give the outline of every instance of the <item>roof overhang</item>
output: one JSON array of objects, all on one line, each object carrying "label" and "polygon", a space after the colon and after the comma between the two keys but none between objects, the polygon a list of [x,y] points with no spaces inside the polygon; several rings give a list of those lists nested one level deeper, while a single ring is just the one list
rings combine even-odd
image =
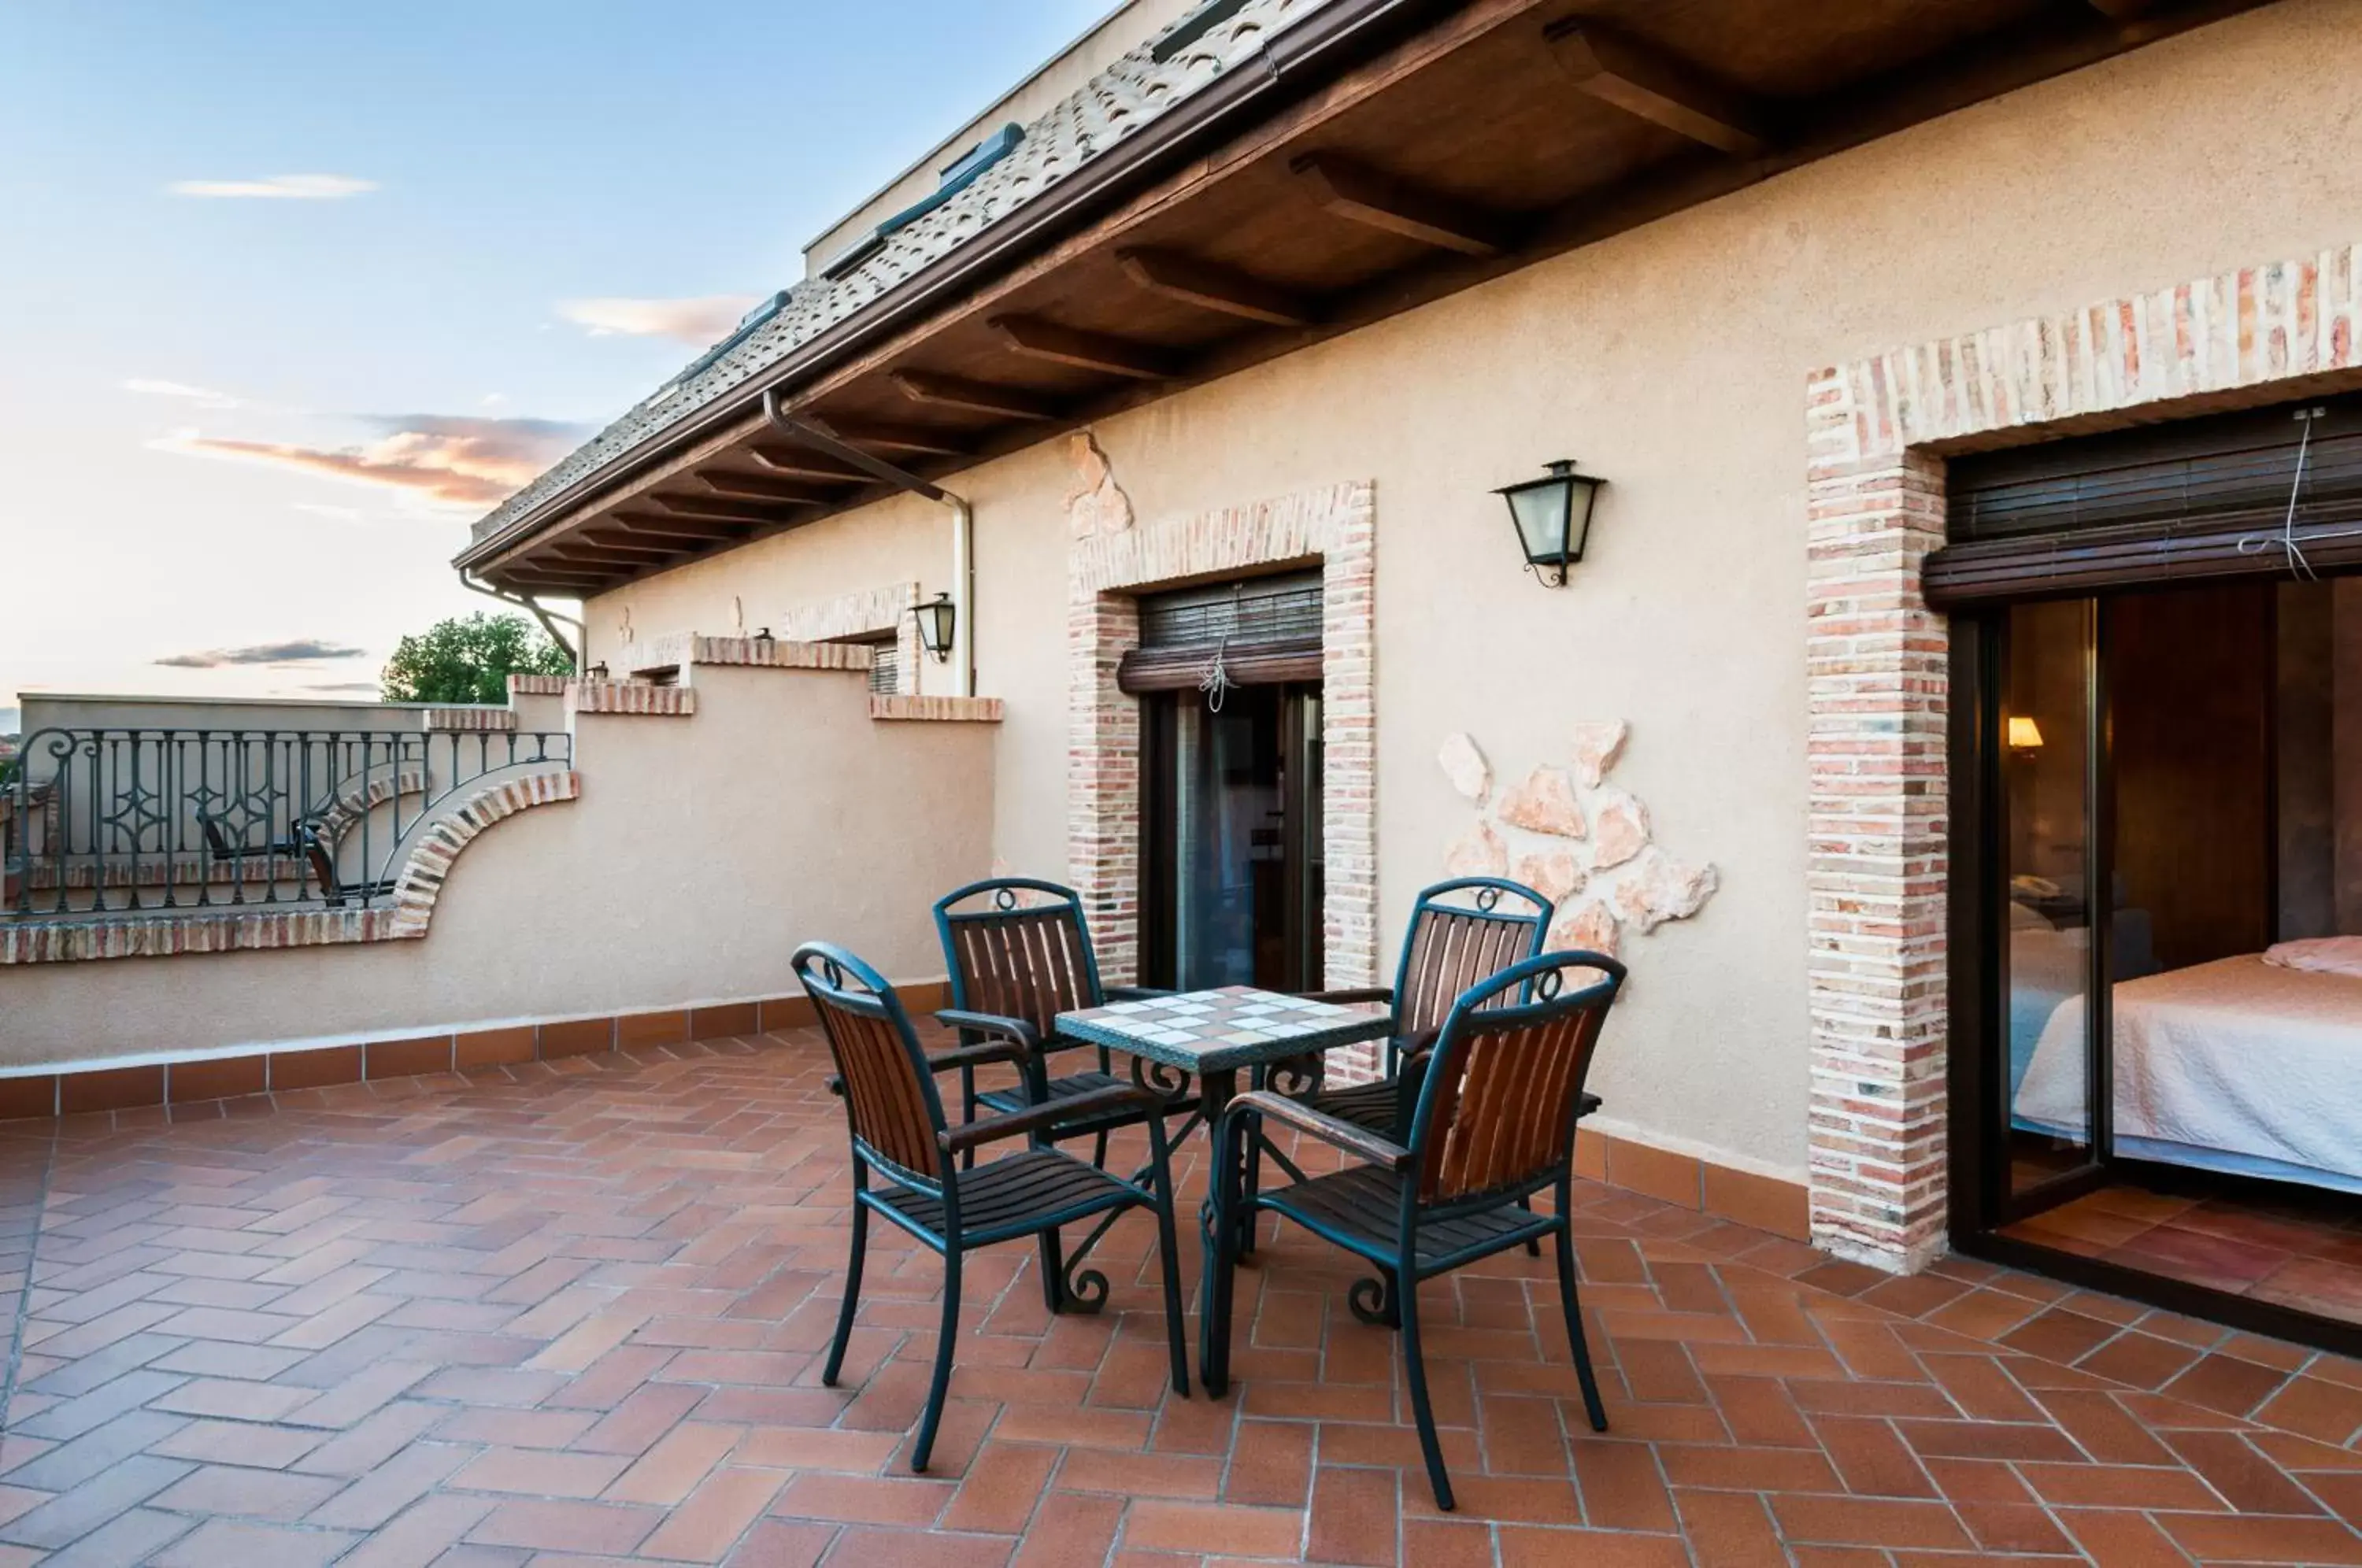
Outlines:
[{"label": "roof overhang", "polygon": [[457,565],[495,586],[532,595],[586,597],[890,494],[866,472],[782,436],[760,410],[766,393],[837,438],[931,479],[1351,330],[1918,123],[2259,5],[2263,0],[1884,0],[1812,7],[1771,0],[1331,0],[1263,44],[1264,66],[1233,69],[988,227],[723,394],[546,497],[458,556]]}]

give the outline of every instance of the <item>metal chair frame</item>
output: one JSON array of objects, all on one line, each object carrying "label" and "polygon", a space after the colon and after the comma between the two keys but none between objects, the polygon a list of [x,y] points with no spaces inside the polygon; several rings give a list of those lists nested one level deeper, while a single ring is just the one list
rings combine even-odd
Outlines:
[{"label": "metal chair frame", "polygon": [[[1120,1082],[1109,1049],[1061,1039],[1054,1032],[1056,1013],[1168,993],[1146,988],[1103,986],[1080,897],[1070,888],[1044,880],[1014,877],[988,878],[960,887],[936,901],[933,911],[950,979],[952,1006],[934,1014],[967,1045],[996,1038],[1017,1043],[1038,1071],[1030,1074],[1024,1090],[977,1090],[972,1066],[961,1071],[965,1119],[973,1123],[981,1110],[1010,1114],[1043,1103],[1067,1100]],[[1105,1167],[1109,1133],[1142,1121],[1150,1113],[1134,1108],[1087,1112],[1071,1105],[1048,1133],[1053,1143],[1091,1136],[1096,1166]],[[1159,1114],[1184,1114],[1185,1121],[1169,1141],[1179,1142],[1195,1123],[1187,1076],[1135,1060],[1130,1069],[1132,1085],[1160,1097]],[[1095,1051],[1098,1068],[1052,1077],[1049,1057],[1082,1048]],[[980,898],[989,902],[982,909],[959,908]]]},{"label": "metal chair frame", "polygon": [[[1200,1380],[1214,1396],[1227,1387],[1231,1270],[1257,1211],[1268,1209],[1374,1264],[1378,1275],[1356,1282],[1347,1298],[1357,1319],[1397,1327],[1425,1464],[1440,1509],[1455,1506],[1433,1421],[1421,1348],[1417,1285],[1502,1251],[1552,1236],[1565,1324],[1587,1415],[1595,1431],[1607,1429],[1581,1318],[1570,1223],[1574,1135],[1585,1099],[1583,1087],[1605,1020],[1625,979],[1625,966],[1602,954],[1562,950],[1524,960],[1465,990],[1453,1004],[1436,1043],[1402,1142],[1267,1089],[1242,1095],[1225,1110],[1215,1132],[1217,1190],[1206,1230],[1212,1259],[1206,1286]],[[1330,1176],[1308,1179],[1264,1132],[1266,1121],[1286,1126],[1367,1162]],[[1245,1187],[1238,1139],[1266,1153],[1296,1183],[1269,1193]],[[1562,996],[1567,970],[1595,969],[1606,977]],[[1534,1214],[1529,1199],[1546,1190],[1556,1196],[1552,1213]]]},{"label": "metal chair frame", "polygon": [[[1319,999],[1341,1003],[1384,1002],[1394,1014],[1395,1026],[1386,1042],[1384,1077],[1374,1082],[1333,1089],[1325,1086],[1325,1062],[1318,1056],[1264,1071],[1255,1088],[1278,1088],[1317,1110],[1398,1139],[1412,1112],[1429,1052],[1452,1004],[1463,991],[1541,950],[1554,906],[1541,892],[1512,879],[1483,877],[1448,879],[1420,890],[1409,919],[1393,986],[1307,993]],[[1260,1146],[1250,1146],[1246,1183],[1251,1193],[1260,1186]],[[1529,1253],[1539,1257],[1539,1242],[1528,1242]]]},{"label": "metal chair frame", "polygon": [[[844,1298],[822,1377],[835,1386],[856,1315],[870,1216],[877,1213],[944,1257],[946,1275],[933,1379],[910,1461],[913,1473],[927,1469],[953,1365],[958,1328],[963,1255],[979,1247],[1032,1236],[1041,1244],[1045,1298],[1055,1310],[1061,1291],[1055,1237],[1062,1225],[1145,1207],[1156,1215],[1173,1390],[1186,1397],[1188,1385],[1168,1147],[1161,1120],[1144,1112],[1153,1095],[1117,1084],[1071,1101],[1096,1110],[1142,1110],[1151,1140],[1150,1186],[1111,1176],[1051,1146],[1046,1140],[1063,1108],[1049,1103],[950,1127],[933,1078],[940,1072],[1005,1060],[1032,1074],[1025,1054],[1007,1040],[926,1055],[896,992],[876,970],[842,947],[814,941],[799,948],[790,962],[822,1026],[837,1070],[829,1086],[846,1101],[853,1193],[850,1252]],[[978,1146],[1024,1137],[1030,1148],[978,1167],[962,1161]]]}]

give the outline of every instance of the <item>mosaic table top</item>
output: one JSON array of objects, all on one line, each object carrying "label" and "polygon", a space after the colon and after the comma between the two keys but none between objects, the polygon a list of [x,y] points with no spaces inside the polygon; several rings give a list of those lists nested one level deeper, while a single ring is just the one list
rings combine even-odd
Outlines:
[{"label": "mosaic table top", "polygon": [[1385,1037],[1392,1028],[1389,1013],[1365,1006],[1346,1006],[1291,997],[1243,986],[1122,1002],[1057,1015],[1057,1033],[1194,1072],[1220,1071],[1272,1063],[1340,1046]]}]

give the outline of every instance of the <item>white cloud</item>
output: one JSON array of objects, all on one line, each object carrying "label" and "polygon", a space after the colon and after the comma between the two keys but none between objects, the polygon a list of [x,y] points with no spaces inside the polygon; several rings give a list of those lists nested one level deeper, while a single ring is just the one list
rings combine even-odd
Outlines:
[{"label": "white cloud", "polygon": [[255,180],[212,181],[195,180],[176,182],[166,187],[171,193],[186,197],[226,199],[337,200],[377,190],[376,182],[343,175],[313,173],[279,175]]},{"label": "white cloud", "polygon": [[497,503],[568,452],[583,433],[579,426],[551,420],[442,415],[371,416],[369,421],[388,432],[381,439],[366,445],[335,448],[204,436],[193,431],[178,432],[149,444],[156,449],[290,468],[356,482],[397,489],[456,509],[476,509]]},{"label": "white cloud", "polygon": [[294,511],[341,522],[359,522],[364,514],[357,508],[306,502],[297,502],[290,504]]},{"label": "white cloud", "polygon": [[130,378],[121,383],[124,390],[137,393],[188,401],[202,408],[214,409],[229,409],[240,406],[240,400],[227,393],[204,387],[150,378]]},{"label": "white cloud", "polygon": [[567,320],[589,328],[590,335],[662,336],[702,348],[728,334],[756,301],[756,295],[725,294],[670,299],[600,298],[562,301],[557,305],[558,314]]}]

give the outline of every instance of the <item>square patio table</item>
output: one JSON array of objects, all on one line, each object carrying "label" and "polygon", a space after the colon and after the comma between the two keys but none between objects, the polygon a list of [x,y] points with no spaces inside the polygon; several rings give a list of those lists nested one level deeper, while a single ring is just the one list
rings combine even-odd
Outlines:
[{"label": "square patio table", "polygon": [[[1239,1070],[1278,1064],[1330,1049],[1386,1037],[1394,1028],[1391,1011],[1296,998],[1243,986],[1130,1000],[1057,1015],[1054,1025],[1059,1037],[1094,1044],[1194,1075],[1199,1086],[1199,1114],[1210,1132],[1236,1092]],[[1201,1289],[1209,1301],[1219,1253],[1211,1235],[1211,1196],[1226,1172],[1209,1170],[1209,1195],[1200,1207],[1200,1231],[1206,1256]],[[1201,1373],[1217,1326],[1212,1311],[1201,1312]]]}]

